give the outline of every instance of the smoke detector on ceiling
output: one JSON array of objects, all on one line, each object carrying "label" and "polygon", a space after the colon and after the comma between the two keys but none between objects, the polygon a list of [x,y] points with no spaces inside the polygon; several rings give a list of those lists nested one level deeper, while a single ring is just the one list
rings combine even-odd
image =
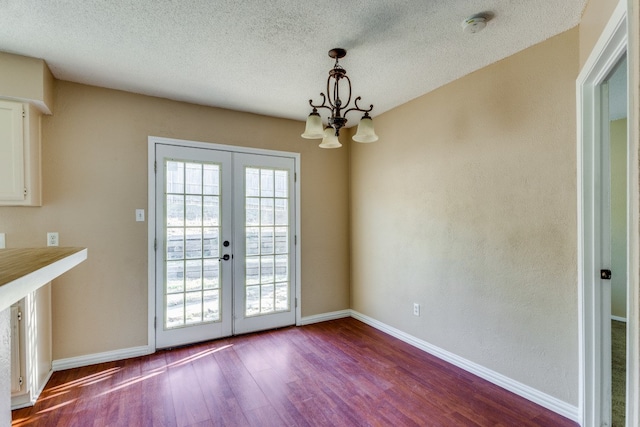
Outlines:
[{"label": "smoke detector on ceiling", "polygon": [[487,20],[486,16],[482,14],[477,14],[469,17],[464,20],[462,24],[464,32],[471,34],[476,33],[480,31],[485,28]]}]

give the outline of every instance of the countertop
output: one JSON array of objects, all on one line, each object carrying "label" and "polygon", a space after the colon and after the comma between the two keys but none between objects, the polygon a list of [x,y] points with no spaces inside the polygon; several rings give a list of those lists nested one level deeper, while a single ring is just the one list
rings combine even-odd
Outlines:
[{"label": "countertop", "polygon": [[87,249],[76,247],[47,247],[37,248],[0,249],[0,312],[36,289],[44,285],[65,272],[76,266],[87,258]]}]

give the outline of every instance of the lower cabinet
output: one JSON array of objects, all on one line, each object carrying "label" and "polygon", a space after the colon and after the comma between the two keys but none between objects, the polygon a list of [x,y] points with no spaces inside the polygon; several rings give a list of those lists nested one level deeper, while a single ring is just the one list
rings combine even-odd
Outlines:
[{"label": "lower cabinet", "polygon": [[11,355],[11,402],[12,410],[33,405],[46,384],[52,373],[51,330],[51,284],[49,283],[28,295],[11,307]]}]

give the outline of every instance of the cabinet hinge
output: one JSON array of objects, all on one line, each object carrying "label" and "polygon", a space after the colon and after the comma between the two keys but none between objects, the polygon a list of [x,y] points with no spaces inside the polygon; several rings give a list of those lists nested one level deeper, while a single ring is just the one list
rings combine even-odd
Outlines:
[{"label": "cabinet hinge", "polygon": [[154,317],[154,329],[158,328],[157,327],[157,317]]},{"label": "cabinet hinge", "polygon": [[28,190],[25,186],[24,191],[24,196],[26,197],[28,194]]},{"label": "cabinet hinge", "polygon": [[299,307],[298,306],[298,301],[297,296],[294,301],[295,301],[295,308]]},{"label": "cabinet hinge", "polygon": [[22,110],[22,117],[25,118],[26,116],[26,111],[23,105]]},{"label": "cabinet hinge", "polygon": [[21,375],[18,379],[19,386],[22,386],[24,381],[23,382],[23,378]]},{"label": "cabinet hinge", "polygon": [[22,321],[22,313],[23,312],[19,311],[17,313],[17,319],[18,321]]},{"label": "cabinet hinge", "polygon": [[297,235],[294,235],[294,245],[297,245]]},{"label": "cabinet hinge", "polygon": [[154,161],[154,173],[157,173],[157,161]]},{"label": "cabinet hinge", "polygon": [[297,173],[294,172],[294,182],[297,182]]},{"label": "cabinet hinge", "polygon": [[154,251],[157,251],[157,239],[154,239]]}]

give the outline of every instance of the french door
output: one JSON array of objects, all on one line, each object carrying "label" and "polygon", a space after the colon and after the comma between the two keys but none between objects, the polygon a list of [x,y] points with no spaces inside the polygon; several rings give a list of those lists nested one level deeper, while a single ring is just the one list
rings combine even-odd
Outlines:
[{"label": "french door", "polygon": [[224,150],[155,143],[155,205],[156,222],[155,278],[156,348],[163,348],[243,333],[295,324],[295,200],[294,181],[295,159],[290,157],[243,153]]}]

